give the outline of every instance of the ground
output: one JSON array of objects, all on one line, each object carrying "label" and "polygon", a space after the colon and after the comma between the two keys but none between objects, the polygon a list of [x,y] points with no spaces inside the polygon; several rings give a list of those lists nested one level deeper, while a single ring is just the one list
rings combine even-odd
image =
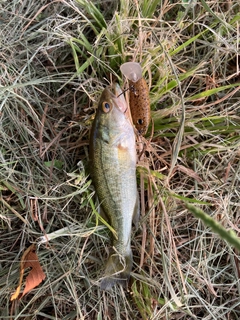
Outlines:
[{"label": "ground", "polygon": [[[221,319],[236,320],[240,318],[240,262],[238,249],[205,222],[204,217],[200,219],[189,209],[188,204],[202,210],[228,231],[232,230],[240,236],[239,194],[240,190],[240,76],[239,33],[240,9],[238,1],[166,1],[130,0],[114,1],[60,0],[22,1],[10,0],[0,2],[0,158],[0,223],[0,319],[112,319],[206,319]],[[89,133],[100,94],[111,79],[116,79],[123,88],[126,82],[120,71],[120,65],[128,60],[141,63],[144,78],[150,88],[151,114],[152,122],[146,135],[137,146],[143,151],[137,167],[137,177],[141,208],[139,227],[133,227],[132,238],[134,265],[127,290],[117,286],[110,292],[100,292],[99,284],[111,244],[111,232],[99,221],[97,200],[91,183],[88,151]],[[46,279],[20,299],[10,300],[18,284],[20,273],[20,262],[24,253],[34,243],[36,248],[36,253]],[[29,273],[28,267],[24,273],[24,281]]]}]

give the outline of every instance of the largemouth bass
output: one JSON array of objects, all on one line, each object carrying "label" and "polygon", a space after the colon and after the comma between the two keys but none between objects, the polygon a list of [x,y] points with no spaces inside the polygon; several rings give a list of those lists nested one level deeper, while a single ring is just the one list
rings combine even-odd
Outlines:
[{"label": "largemouth bass", "polygon": [[107,262],[105,272],[105,276],[101,282],[101,290],[109,290],[115,283],[126,284],[132,268],[132,261],[131,238],[132,221],[137,222],[139,211],[139,204],[136,180],[136,155],[135,136],[133,127],[125,114],[127,106],[124,96],[120,95],[122,91],[117,83],[111,87],[106,88],[101,95],[95,118],[92,127],[90,141],[90,149],[91,175],[101,207],[111,226],[117,233],[112,242],[113,246],[112,252]]}]

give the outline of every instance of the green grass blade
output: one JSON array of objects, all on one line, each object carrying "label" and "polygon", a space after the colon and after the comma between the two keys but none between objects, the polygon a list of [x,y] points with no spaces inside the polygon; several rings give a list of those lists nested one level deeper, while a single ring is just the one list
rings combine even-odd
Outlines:
[{"label": "green grass blade", "polygon": [[240,239],[233,230],[227,230],[219,223],[202,210],[186,203],[185,204],[186,206],[189,211],[194,214],[195,217],[201,219],[205,225],[209,227],[216,233],[220,236],[220,238],[226,241],[231,245],[238,250],[240,250]]},{"label": "green grass blade", "polygon": [[226,90],[236,87],[240,86],[240,82],[236,82],[238,83],[232,83],[234,84],[218,87],[201,92],[195,95],[191,96],[187,98],[186,97],[186,101],[191,101],[207,97],[211,96],[220,92]]}]

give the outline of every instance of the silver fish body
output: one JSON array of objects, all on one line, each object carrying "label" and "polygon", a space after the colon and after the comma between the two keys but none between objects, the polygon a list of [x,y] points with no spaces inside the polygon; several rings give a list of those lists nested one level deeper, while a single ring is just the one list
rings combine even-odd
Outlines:
[{"label": "silver fish body", "polygon": [[134,130],[129,120],[125,114],[127,106],[124,96],[118,96],[121,92],[120,88],[116,83],[113,87],[109,87],[104,90],[101,96],[95,118],[92,126],[90,142],[90,151],[91,175],[102,210],[107,217],[110,224],[116,232],[117,236],[113,238],[113,250],[106,265],[105,276],[101,283],[101,289],[106,290],[110,288],[117,282],[123,284],[128,280],[132,267],[131,235],[132,223],[133,219],[137,222],[139,211],[139,205],[136,178],[136,151]]}]

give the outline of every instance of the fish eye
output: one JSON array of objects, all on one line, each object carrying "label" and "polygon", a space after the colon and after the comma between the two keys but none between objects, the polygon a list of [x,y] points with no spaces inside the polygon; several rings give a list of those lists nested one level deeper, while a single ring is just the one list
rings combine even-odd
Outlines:
[{"label": "fish eye", "polygon": [[105,101],[102,103],[102,109],[104,113],[108,113],[111,109],[111,107],[110,103],[109,103]]},{"label": "fish eye", "polygon": [[143,121],[144,123],[143,119],[138,119],[137,122],[139,125],[143,125]]}]

